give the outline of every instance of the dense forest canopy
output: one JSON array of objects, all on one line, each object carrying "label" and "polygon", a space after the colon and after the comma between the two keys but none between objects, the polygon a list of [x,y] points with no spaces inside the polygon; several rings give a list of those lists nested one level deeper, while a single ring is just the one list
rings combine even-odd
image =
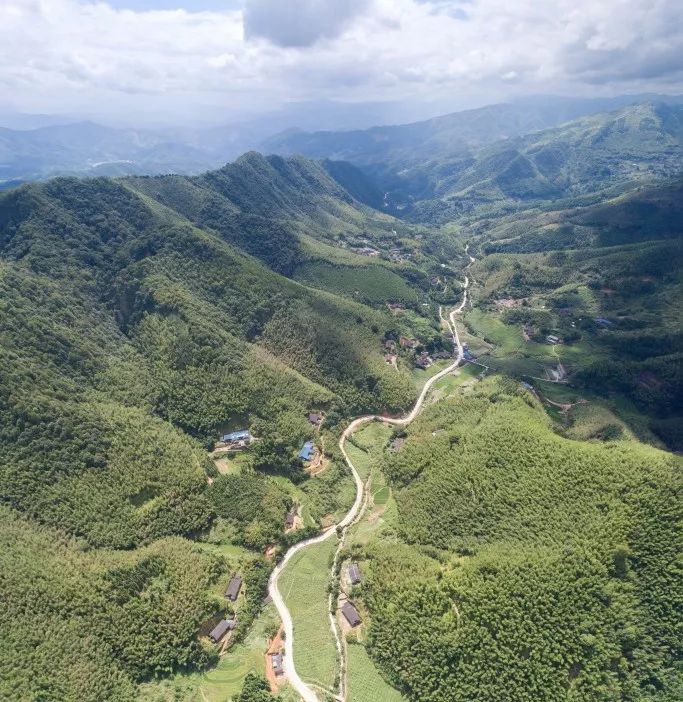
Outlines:
[{"label": "dense forest canopy", "polygon": [[[468,296],[457,321],[460,334],[480,363],[443,380],[426,411],[388,446],[378,445],[364,457],[364,472],[382,485],[367,501],[381,508],[353,555],[363,562],[364,583],[353,593],[365,623],[356,644],[367,662],[411,702],[534,700],[672,700],[680,698],[681,593],[680,464],[681,430],[681,180],[681,107],[641,104],[559,125],[560,115],[508,116],[485,110],[486,124],[451,120],[362,134],[293,137],[314,149],[341,142],[357,163],[250,154],[204,175],[49,180],[0,193],[0,588],[8,599],[0,617],[0,698],[45,702],[134,700],[142,683],[208,669],[218,661],[207,634],[223,617],[238,617],[227,648],[244,640],[261,612],[273,563],[291,544],[340,520],[354,500],[355,484],[338,448],[339,434],[352,417],[366,413],[398,415],[412,406],[425,379],[449,362],[453,341],[439,317]],[[241,674],[239,700],[269,700],[268,683],[252,669]],[[225,447],[220,435],[247,428],[256,439],[245,451]],[[226,580],[239,572],[245,587],[235,603],[224,598]],[[305,440],[315,444],[317,477],[298,455]],[[598,418],[581,425],[582,409]]]}]

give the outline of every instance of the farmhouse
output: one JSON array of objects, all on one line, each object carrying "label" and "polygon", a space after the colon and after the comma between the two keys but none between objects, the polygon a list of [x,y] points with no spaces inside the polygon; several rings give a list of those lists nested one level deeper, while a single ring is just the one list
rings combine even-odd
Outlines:
[{"label": "farmhouse", "polygon": [[245,441],[250,442],[252,438],[249,430],[240,430],[223,435],[221,440],[226,443],[230,443],[240,441]]},{"label": "farmhouse", "polygon": [[318,426],[321,424],[322,420],[322,415],[319,413],[310,413],[308,417],[308,420],[310,424],[314,426]]},{"label": "farmhouse", "polygon": [[314,450],[314,445],[312,441],[306,441],[303,446],[298,455],[298,458],[304,461],[310,461],[312,458]]},{"label": "farmhouse", "polygon": [[404,437],[396,437],[391,440],[389,447],[392,452],[396,452],[400,450],[406,440]]},{"label": "farmhouse", "polygon": [[401,347],[405,348],[412,349],[416,348],[419,342],[417,340],[406,337],[401,335],[399,339],[399,343]]},{"label": "farmhouse", "polygon": [[284,674],[283,659],[283,654],[279,652],[271,655],[271,663],[273,671],[276,676],[280,676]]},{"label": "farmhouse", "polygon": [[232,601],[236,601],[242,586],[242,578],[237,574],[235,574],[230,581],[226,590],[224,596]]},{"label": "farmhouse", "polygon": [[545,337],[546,342],[552,345],[558,344],[560,340],[559,339],[556,335],[552,335],[550,334]]},{"label": "farmhouse", "polygon": [[604,328],[609,328],[613,326],[614,324],[611,320],[604,318],[600,317],[595,319],[596,324]]},{"label": "farmhouse", "polygon": [[356,585],[361,583],[362,579],[361,573],[359,567],[356,563],[352,563],[349,568],[348,573],[349,580],[351,584]]},{"label": "farmhouse", "polygon": [[209,635],[210,639],[215,643],[218,643],[225,635],[228,631],[232,631],[236,625],[236,619],[223,619],[216,625]]},{"label": "farmhouse", "polygon": [[292,529],[294,527],[297,513],[294,509],[286,514],[284,525],[286,530]]},{"label": "farmhouse", "polygon": [[424,369],[428,368],[433,364],[433,360],[426,351],[415,358],[415,365],[420,368]]},{"label": "farmhouse", "polygon": [[343,615],[351,627],[355,627],[359,625],[362,621],[359,613],[355,607],[351,602],[347,601],[343,604],[341,610]]}]

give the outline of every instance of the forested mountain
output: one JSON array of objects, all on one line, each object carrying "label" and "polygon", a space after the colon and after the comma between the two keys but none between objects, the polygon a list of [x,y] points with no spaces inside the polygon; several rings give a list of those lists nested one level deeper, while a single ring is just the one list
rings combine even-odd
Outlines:
[{"label": "forested mountain", "polygon": [[[257,427],[264,446],[286,456],[311,429],[304,417],[313,408],[325,408],[330,418],[371,408],[389,410],[406,407],[415,395],[411,378],[384,363],[381,341],[396,323],[387,313],[283,277],[243,249],[277,262],[268,231],[294,242],[297,226],[323,216],[303,190],[306,181],[328,206],[324,218],[349,216],[349,229],[363,228],[363,211],[328,178],[329,192],[311,180],[313,174],[327,178],[318,166],[249,156],[236,165],[193,181],[174,178],[127,181],[58,179],[9,191],[0,197],[0,285],[2,289],[0,400],[0,476],[3,592],[13,594],[0,615],[3,667],[0,696],[9,699],[130,699],[136,679],[205,664],[214,654],[200,645],[196,630],[222,607],[210,591],[227,566],[180,537],[204,533],[217,513],[241,526],[240,544],[250,524],[251,544],[278,537],[292,497],[258,473],[242,475],[242,485],[219,476],[210,490],[206,479],[216,473],[205,453],[222,428],[240,423]],[[175,203],[200,223],[210,219],[205,199],[216,198],[214,227],[203,229],[151,197],[151,191],[160,197],[173,191]],[[261,603],[264,579],[248,594],[254,613]],[[56,658],[63,662],[56,672],[34,675]],[[99,642],[95,647],[82,640],[83,632]],[[289,232],[274,215],[292,223]],[[293,462],[287,457],[280,469],[289,470]],[[259,182],[263,168],[275,169]]]},{"label": "forested mountain", "polygon": [[680,570],[676,560],[680,553],[680,462],[669,454],[633,444],[593,444],[568,440],[554,432],[537,399],[516,384],[489,378],[466,396],[434,405],[410,427],[400,452],[386,452],[382,466],[395,491],[398,541],[391,531],[355,551],[368,575],[360,594],[371,618],[368,634],[368,651],[410,700],[674,700],[677,696],[676,659],[679,646]]},{"label": "forested mountain", "polygon": [[[471,213],[482,214],[520,208],[520,204],[574,197],[634,182],[676,175],[683,165],[683,108],[676,103],[650,102],[631,105],[616,111],[583,117],[559,126],[537,131],[521,126],[498,140],[477,140],[474,135],[457,142],[448,129],[444,135],[448,148],[439,147],[439,131],[426,122],[408,126],[419,132],[426,130],[435,143],[425,148],[421,139],[406,127],[404,147],[375,154],[374,140],[368,134],[366,146],[349,153],[324,146],[309,149],[304,142],[300,152],[320,156],[345,158],[357,164],[384,194],[384,209],[416,222],[443,223]],[[271,148],[286,153],[297,150],[295,145],[274,143]],[[370,203],[376,203],[378,197],[366,187]],[[377,137],[379,148],[383,149],[386,139]],[[497,105],[494,113],[510,114]],[[485,114],[480,116],[482,125],[486,125]],[[497,134],[496,130],[483,130],[488,134]]]},{"label": "forested mountain", "polygon": [[261,145],[263,151],[281,153],[285,155],[300,154],[315,158],[327,158],[352,162],[367,167],[377,166],[395,171],[403,167],[412,167],[435,159],[450,158],[467,151],[467,147],[475,147],[545,129],[591,114],[613,110],[644,101],[680,103],[680,98],[665,96],[634,96],[600,99],[590,99],[547,97],[530,98],[458,112],[415,123],[392,126],[379,126],[364,130],[304,132],[292,130],[268,138]]},{"label": "forested mountain", "polygon": [[[233,643],[243,641],[261,611],[272,563],[291,543],[339,521],[353,502],[355,484],[336,446],[349,418],[368,412],[398,414],[411,406],[427,376],[451,362],[452,336],[439,321],[468,295],[456,321],[471,364],[435,384],[424,415],[366,454],[363,441],[348,443],[370,480],[366,503],[375,512],[353,525],[350,540],[367,579],[353,593],[364,621],[360,638],[367,667],[411,702],[530,700],[615,700],[673,702],[677,697],[680,593],[678,503],[680,469],[681,425],[681,363],[682,107],[644,102],[547,128],[589,108],[560,100],[553,109],[499,106],[416,125],[345,135],[333,161],[246,153],[231,164],[201,174],[52,179],[0,193],[0,590],[8,595],[0,617],[0,698],[48,702],[134,700],[147,682],[151,699],[195,701],[197,688],[156,690],[155,679],[204,670],[219,658],[207,634],[220,619],[238,613]],[[211,453],[219,434],[248,427],[258,440],[238,456]],[[308,475],[297,456],[305,439],[320,448],[321,474]],[[236,605],[223,597],[227,577],[240,571],[245,587]],[[328,594],[340,591],[334,577],[324,593],[324,636],[329,636]],[[111,136],[87,127],[85,137],[109,149]],[[309,148],[322,156],[333,135],[317,136]],[[316,576],[327,587],[331,565],[325,557]],[[418,370],[416,361],[431,353],[438,363]],[[285,515],[302,522],[285,534]],[[323,413],[323,428],[309,421],[309,413]]]}]

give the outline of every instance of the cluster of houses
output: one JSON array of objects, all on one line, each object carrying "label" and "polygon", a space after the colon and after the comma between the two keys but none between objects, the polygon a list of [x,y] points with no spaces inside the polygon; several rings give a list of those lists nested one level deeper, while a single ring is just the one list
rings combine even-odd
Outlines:
[{"label": "cluster of houses", "polygon": [[[230,618],[226,618],[219,621],[209,634],[209,638],[215,643],[219,643],[228,633],[233,631],[237,625],[237,617],[233,614]],[[224,593],[225,598],[233,602],[237,601],[242,585],[242,577],[238,574],[234,574],[231,578]]]},{"label": "cluster of houses", "polygon": [[368,246],[363,246],[363,247],[351,249],[356,253],[360,255],[371,257],[378,257],[380,254],[380,252],[372,247]]}]

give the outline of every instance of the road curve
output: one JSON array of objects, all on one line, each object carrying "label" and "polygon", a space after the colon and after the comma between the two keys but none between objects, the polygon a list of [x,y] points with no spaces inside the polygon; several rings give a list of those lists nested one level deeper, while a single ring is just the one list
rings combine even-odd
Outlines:
[{"label": "road curve", "polygon": [[[450,329],[456,353],[454,362],[427,380],[412,410],[403,418],[390,418],[375,414],[362,416],[355,419],[346,427],[339,440],[339,448],[354,478],[356,489],[356,498],[351,508],[341,521],[318,535],[302,541],[291,547],[272,572],[269,581],[268,591],[283,622],[285,651],[283,665],[286,676],[290,683],[305,702],[319,702],[318,695],[299,677],[294,664],[294,642],[293,621],[278,588],[278,579],[287,564],[296,553],[312,545],[324,542],[340,529],[345,529],[353,523],[359,515],[363,503],[364,491],[363,483],[345,448],[346,439],[361,426],[372,421],[380,421],[394,425],[403,426],[413,421],[421,410],[428,392],[434,384],[457,368],[463,359],[463,348],[460,342],[455,322],[455,316],[463,310],[467,302],[469,281],[466,275],[463,287],[463,299],[460,305],[451,312],[447,321],[439,310],[440,318],[445,321]],[[471,263],[474,259],[470,255]]]}]

